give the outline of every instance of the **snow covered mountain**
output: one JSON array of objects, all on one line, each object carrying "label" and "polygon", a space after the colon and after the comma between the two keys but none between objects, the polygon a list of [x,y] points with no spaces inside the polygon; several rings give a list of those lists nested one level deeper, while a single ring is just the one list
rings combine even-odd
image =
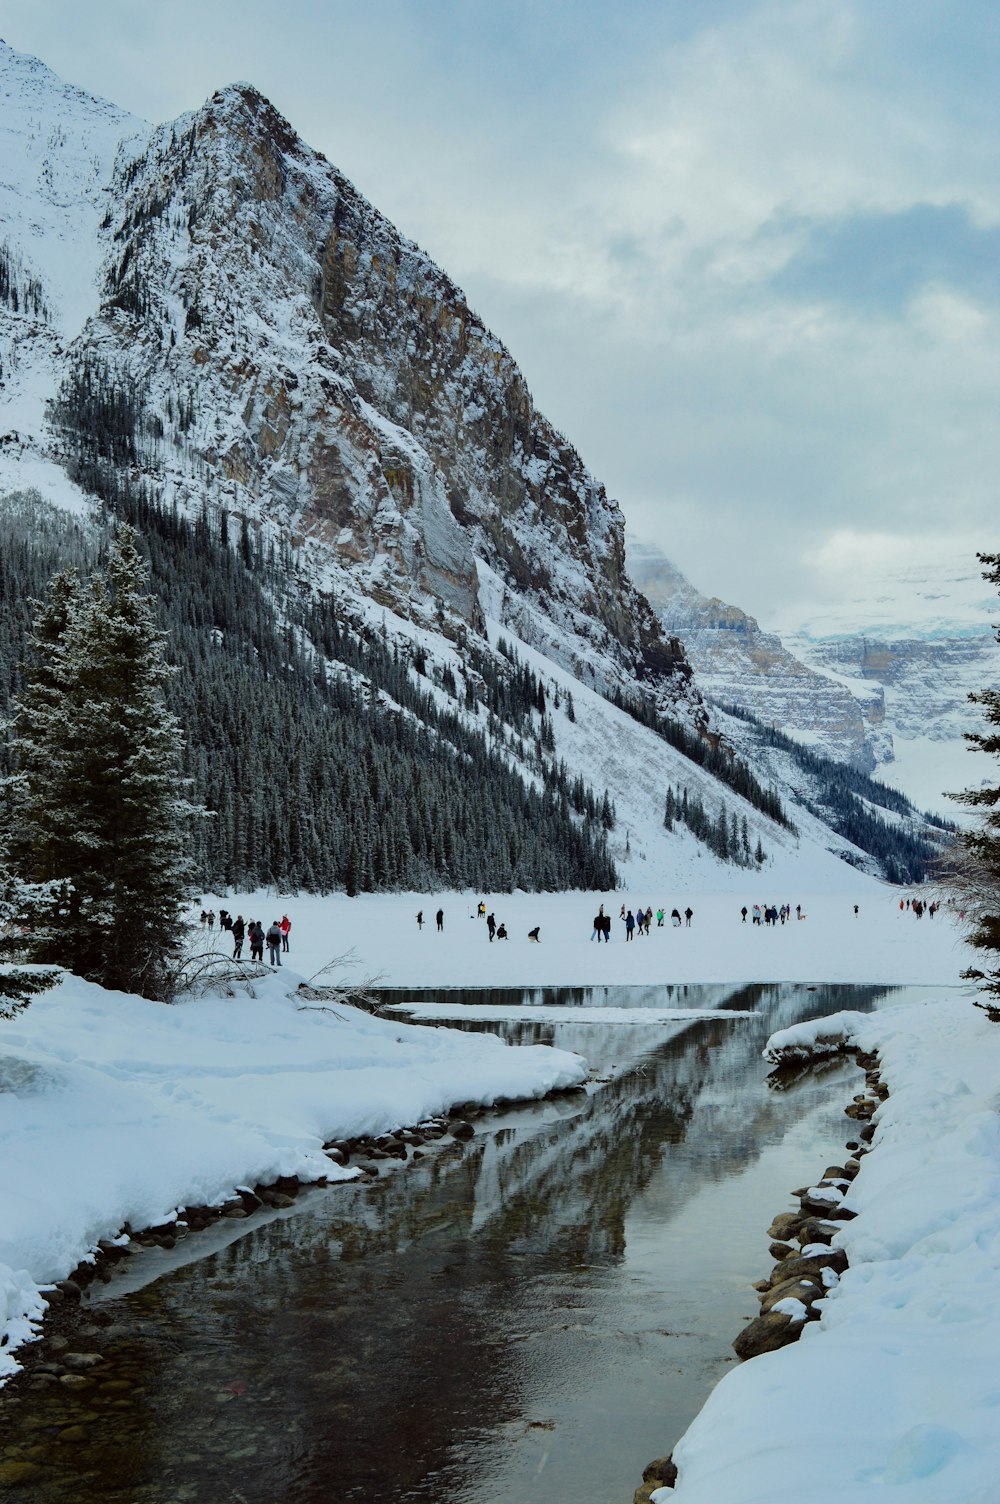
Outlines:
[{"label": "snow covered mountain", "polygon": [[6,297],[4,479],[16,486],[39,460],[65,464],[92,490],[112,468],[144,481],[162,503],[197,513],[206,504],[296,543],[310,578],[351,588],[413,619],[435,622],[444,604],[452,631],[478,623],[480,557],[503,583],[499,609],[506,625],[603,689],[643,678],[664,704],[699,713],[683,651],[668,640],[625,574],[622,515],[573,450],[536,411],[512,357],[470,310],[458,288],[413,244],[408,242],[248,84],[223,90],[192,116],[151,130],[3,46],[0,57],[9,180],[0,186],[0,237],[19,289]]},{"label": "snow covered mountain", "polygon": [[628,539],[629,572],[656,609],[664,629],[682,639],[702,691],[711,701],[744,709],[766,725],[779,727],[803,744],[880,777],[921,807],[954,818],[957,811],[945,793],[977,784],[982,774],[968,754],[964,733],[978,726],[978,714],[967,695],[996,681],[1000,658],[992,624],[997,614],[996,598],[980,576],[974,557],[945,560],[932,567],[902,566],[860,582],[855,596],[833,608],[814,611],[807,620],[788,613],[770,633],[739,608],[701,595],[655,546]]},{"label": "snow covered mountain", "polygon": [[[570,444],[536,411],[522,373],[447,276],[299,137],[250,84],[230,86],[182,119],[153,128],[63,83],[44,66],[0,43],[0,490],[18,521],[46,504],[94,519],[106,511],[156,523],[163,591],[191,590],[191,536],[215,572],[176,620],[188,636],[208,609],[202,639],[234,654],[232,672],[213,692],[247,699],[233,677],[255,660],[266,677],[284,671],[284,684],[344,683],[356,719],[362,697],[384,717],[424,718],[432,743],[452,737],[457,767],[468,754],[465,739],[545,792],[555,820],[584,818],[590,788],[607,791],[618,817],[609,845],[622,873],[673,874],[768,860],[813,861],[834,882],[831,852],[875,873],[881,858],[859,850],[814,791],[803,805],[778,756],[762,763],[768,788],[735,755],[741,727],[710,716],[679,637],[665,629],[626,571],[623,516]],[[243,770],[223,766],[207,697],[190,772],[219,814]],[[406,832],[387,833],[374,813],[357,841],[360,870],[376,884]],[[446,874],[455,829],[415,831]],[[245,591],[267,636],[242,621],[232,593]],[[668,787],[689,819],[665,828],[662,813]],[[188,563],[161,563],[180,536]],[[384,776],[373,764],[369,775],[384,800]],[[513,714],[505,682],[521,696]]]}]

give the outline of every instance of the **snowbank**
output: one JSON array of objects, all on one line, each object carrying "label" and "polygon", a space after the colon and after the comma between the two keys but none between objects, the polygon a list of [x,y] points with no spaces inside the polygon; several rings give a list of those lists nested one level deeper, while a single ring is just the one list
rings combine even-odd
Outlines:
[{"label": "snowbank", "polygon": [[[884,1498],[900,1504],[994,1504],[1000,1496],[1000,1385],[997,1378],[1000,1319],[1000,1030],[965,998],[884,1008],[871,1016],[842,1014],[837,1021],[846,1038],[865,1052],[878,1052],[889,1097],[876,1111],[874,1145],[845,1199],[857,1214],[833,1240],[846,1251],[850,1266],[796,1346],[755,1358],[725,1376],[673,1454],[681,1473],[676,1487],[653,1495],[672,1504],[750,1504],[782,1498],[865,1504]],[[773,1035],[767,1046],[768,1059],[788,1050],[794,1055],[831,1035],[830,1018]]]},{"label": "snowbank", "polygon": [[509,1048],[496,1036],[386,1022],[349,1007],[325,1012],[289,997],[301,977],[285,968],[244,993],[166,1007],[66,977],[19,1016],[0,1026],[0,1186],[0,1293],[0,1381],[17,1367],[11,1355],[43,1310],[38,1287],[67,1276],[102,1237],[113,1237],[127,1219],[136,1229],[169,1221],[180,1205],[221,1203],[238,1186],[295,1174],[303,1180],[350,1178],[357,1172],[336,1167],[321,1151],[324,1140],[376,1133],[417,1122],[462,1100],[488,1104],[500,1097],[535,1098],[585,1079],[586,1065],[577,1055],[546,1047]]}]

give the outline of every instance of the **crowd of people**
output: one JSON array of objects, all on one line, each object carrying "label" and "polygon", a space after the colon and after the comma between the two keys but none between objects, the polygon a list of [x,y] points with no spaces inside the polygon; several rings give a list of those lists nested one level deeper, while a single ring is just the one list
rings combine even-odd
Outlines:
[{"label": "crowd of people", "polygon": [[[233,960],[241,960],[245,941],[249,947],[249,961],[263,963],[264,948],[268,949],[268,964],[272,967],[282,966],[281,955],[289,951],[289,938],[291,922],[286,913],[280,920],[274,919],[265,932],[262,920],[252,919],[246,922],[240,913],[234,917],[226,909],[220,909],[218,916],[219,934],[227,933],[233,944]],[[200,923],[203,928],[214,931],[216,924],[215,910],[201,910]]]}]

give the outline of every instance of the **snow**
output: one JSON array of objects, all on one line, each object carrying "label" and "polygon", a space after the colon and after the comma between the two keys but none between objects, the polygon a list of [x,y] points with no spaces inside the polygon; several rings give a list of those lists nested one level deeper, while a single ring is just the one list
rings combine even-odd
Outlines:
[{"label": "snow", "polygon": [[1000,1466],[996,1356],[1000,1339],[1000,1117],[1000,1030],[963,997],[886,1007],[869,1016],[850,1013],[781,1031],[767,1043],[767,1058],[796,1057],[814,1041],[822,1051],[837,1033],[866,1051],[878,1051],[889,1098],[876,1110],[874,1146],[845,1195],[845,1205],[857,1214],[833,1239],[847,1254],[850,1265],[797,1345],[755,1358],[726,1375],[673,1454],[680,1474],[676,1488],[661,1495],[679,1504],[749,1504],[777,1498],[811,1497],[852,1504],[886,1499],[911,1504],[996,1504]]},{"label": "snow", "polygon": [[[488,893],[321,895],[282,896],[271,889],[250,895],[205,895],[192,912],[210,908],[270,920],[286,912],[292,920],[291,956],[307,977],[347,951],[354,955],[353,978],[374,978],[385,987],[530,987],[568,985],[650,986],[659,984],[775,982],[955,985],[959,974],[973,959],[949,910],[944,906],[933,919],[899,910],[900,890],[877,883],[839,862],[831,865],[854,885],[844,892],[804,893],[758,874],[742,873],[743,889],[721,893],[643,882],[617,893],[493,894]],[[665,906],[665,926],[627,943],[619,910]],[[740,907],[764,902],[791,903],[794,916],[783,926],[742,924]],[[475,918],[479,900],[508,928],[509,940],[489,942],[485,921]],[[601,902],[613,921],[610,944],[591,940],[593,919]],[[672,928],[669,915],[672,907],[693,909],[691,927]],[[443,933],[434,928],[437,908],[444,910]],[[795,903],[801,903],[806,919],[794,919]],[[539,926],[539,943],[528,940],[528,931]],[[416,924],[417,911],[423,911],[423,929]]]}]

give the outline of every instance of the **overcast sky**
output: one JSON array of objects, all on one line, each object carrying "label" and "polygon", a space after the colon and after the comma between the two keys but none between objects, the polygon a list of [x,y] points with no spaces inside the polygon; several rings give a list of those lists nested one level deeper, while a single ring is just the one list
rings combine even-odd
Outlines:
[{"label": "overcast sky", "polygon": [[770,620],[815,600],[835,600],[893,564],[1000,547],[997,494],[1000,471],[1000,7],[995,0],[608,0],[180,0],[154,6],[138,0],[3,0],[0,31],[11,46],[39,56],[65,78],[150,120],[171,119],[235,80],[249,79],[392,220],[442,264],[520,363],[537,402],[622,505],[630,528],[661,546],[697,586]]}]

